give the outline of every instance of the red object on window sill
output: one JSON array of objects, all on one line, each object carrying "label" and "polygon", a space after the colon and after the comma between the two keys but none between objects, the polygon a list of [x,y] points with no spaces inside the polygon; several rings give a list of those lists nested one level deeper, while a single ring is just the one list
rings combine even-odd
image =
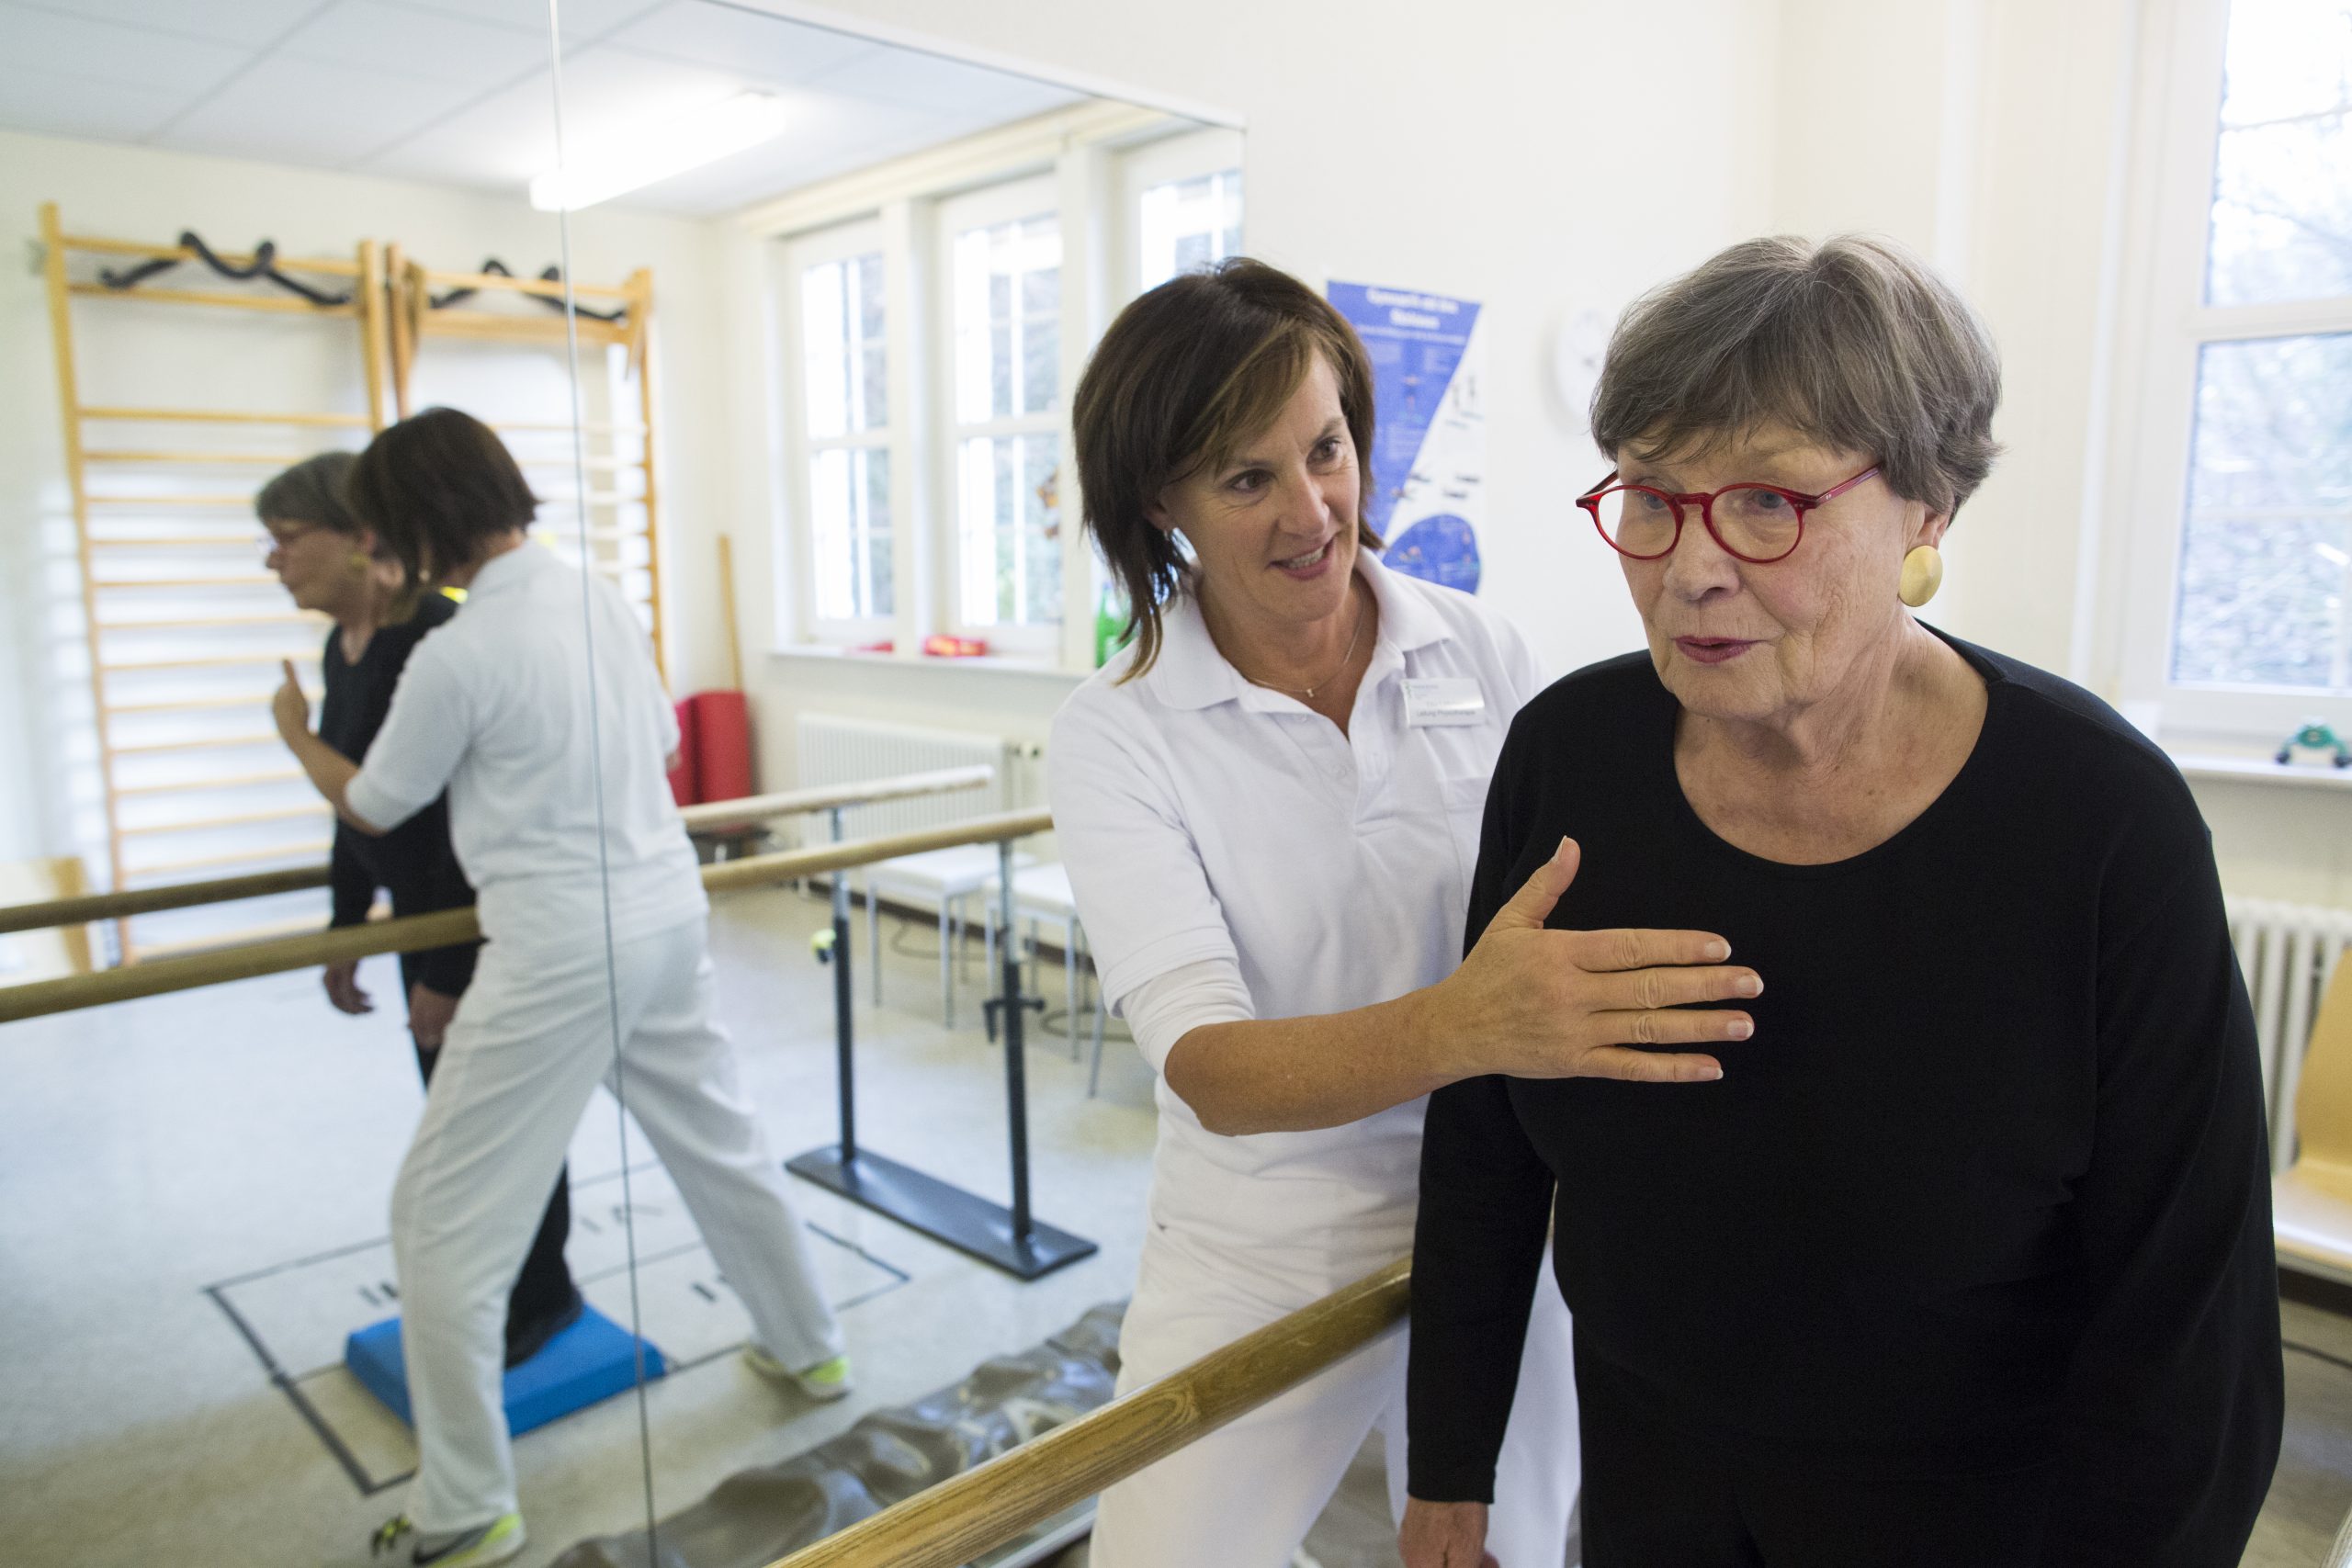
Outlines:
[{"label": "red object on window sill", "polygon": [[926,637],[922,645],[922,651],[927,657],[943,658],[965,658],[986,657],[989,649],[984,639],[961,637],[944,635],[934,635]]},{"label": "red object on window sill", "polygon": [[851,647],[848,651],[860,654],[876,654],[888,655],[895,652],[895,642],[889,638],[877,641]]}]

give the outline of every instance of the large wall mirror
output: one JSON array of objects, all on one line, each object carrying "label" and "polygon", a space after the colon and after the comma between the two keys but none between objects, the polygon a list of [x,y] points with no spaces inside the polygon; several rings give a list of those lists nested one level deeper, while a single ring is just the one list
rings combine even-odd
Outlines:
[{"label": "large wall mirror", "polygon": [[[12,419],[0,425],[8,637],[0,647],[0,903],[139,895],[107,919],[0,933],[0,987],[130,983],[155,995],[11,1011],[0,1034],[0,1326],[8,1533],[29,1562],[365,1560],[373,1532],[424,1502],[403,1320],[447,1311],[452,1274],[417,1294],[389,1219],[451,1018],[413,1010],[440,971],[387,952],[335,962],[242,957],[443,908],[350,847],[277,710],[290,678],[307,725],[363,760],[415,649],[512,601],[511,582],[414,572],[337,502],[346,455],[426,410],[456,410],[494,436],[534,499],[522,562],[560,567],[594,680],[678,699],[669,784],[707,862],[1032,804],[1035,750],[876,725],[823,672],[958,670],[1066,680],[1098,664],[1115,606],[1080,530],[1068,403],[1092,343],[1127,299],[1240,249],[1245,206],[1240,132],[1022,72],[715,1],[302,1],[229,6],[62,0],[10,9],[0,86],[0,214],[34,262],[0,281]],[[1102,1022],[1075,922],[1022,891],[1012,923],[988,918],[984,874],[935,898],[859,872],[714,895],[703,1015],[726,1035],[696,1081],[754,1134],[795,1235],[783,1261],[753,1259],[707,1170],[673,1105],[656,1106],[661,1046],[640,1037],[626,918],[568,926],[582,1050],[605,1055],[551,1191],[526,1203],[531,1245],[503,1314],[511,1450],[470,1449],[456,1486],[519,1497],[533,1562],[763,1562],[971,1458],[975,1429],[1007,1442],[1104,1396],[1140,1234],[1153,1121],[1131,1064],[1099,1065]],[[1006,953],[1033,995],[1019,1185],[1080,1246],[1029,1281],[782,1166],[839,1142],[841,1007],[852,1010],[864,1134],[986,1207],[1009,1201],[1007,1064],[986,1002]],[[710,805],[754,793],[860,784],[979,758],[988,777],[964,794],[742,823]],[[775,1279],[797,1271],[850,1356],[850,1393],[765,1354]],[[629,840],[628,804],[582,774],[582,840]],[[471,1145],[466,1193],[496,1189],[506,1131]],[[1002,1559],[1042,1562],[1085,1528],[1081,1509]],[[876,1421],[921,1457],[879,1455]]]}]

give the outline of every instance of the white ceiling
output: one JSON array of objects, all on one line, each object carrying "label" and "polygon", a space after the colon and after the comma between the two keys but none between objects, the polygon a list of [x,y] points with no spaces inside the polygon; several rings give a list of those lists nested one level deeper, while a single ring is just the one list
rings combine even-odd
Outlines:
[{"label": "white ceiling", "polygon": [[[0,0],[0,127],[514,193],[557,162],[547,0]],[[1002,73],[705,0],[560,0],[564,135],[576,153],[749,88],[768,91],[800,111],[794,128],[772,142],[620,198],[613,205],[696,217],[724,212],[811,182],[1076,101],[1081,95]]]}]

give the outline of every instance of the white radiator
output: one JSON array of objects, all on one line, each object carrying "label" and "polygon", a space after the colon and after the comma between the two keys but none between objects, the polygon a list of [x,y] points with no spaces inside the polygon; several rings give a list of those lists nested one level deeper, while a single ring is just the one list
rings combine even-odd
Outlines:
[{"label": "white radiator", "polygon": [[2230,897],[2225,900],[2231,936],[2254,1008],[2267,1103],[2269,1108],[2274,1168],[2284,1171],[2295,1156],[2294,1101],[2303,1059],[2321,996],[2352,938],[2352,911]]},{"label": "white radiator", "polygon": [[[797,784],[803,787],[851,784],[952,767],[984,765],[996,769],[995,781],[982,787],[849,808],[844,813],[844,829],[849,837],[863,838],[933,827],[1023,807],[1028,802],[1031,765],[1041,750],[1035,745],[984,734],[891,723],[820,713],[803,713],[797,716]],[[804,840],[823,838],[830,827],[814,818],[802,829]]]}]

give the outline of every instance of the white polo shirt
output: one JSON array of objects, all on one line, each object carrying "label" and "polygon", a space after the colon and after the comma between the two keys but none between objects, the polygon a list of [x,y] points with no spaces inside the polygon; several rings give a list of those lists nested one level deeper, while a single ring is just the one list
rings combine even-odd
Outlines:
[{"label": "white polo shirt", "polygon": [[[1541,684],[1536,661],[1515,627],[1470,596],[1390,572],[1367,552],[1357,562],[1379,605],[1378,638],[1346,733],[1292,697],[1246,682],[1217,650],[1189,592],[1167,604],[1159,660],[1140,680],[1119,685],[1125,657],[1081,685],[1057,716],[1047,755],[1057,838],[1106,995],[1123,1008],[1144,989],[1157,1016],[1182,1015],[1183,1028],[1239,1019],[1314,1016],[1371,1005],[1439,981],[1458,965],[1486,793],[1510,719]],[[1209,1133],[1161,1077],[1151,1213],[1155,1223],[1226,1253],[1242,1252],[1278,1274],[1335,1287],[1410,1247],[1424,1102],[1418,1100],[1340,1128],[1228,1137]],[[1408,681],[1415,707],[1461,706],[1471,689],[1483,703],[1468,724],[1408,723]],[[1182,1027],[1159,1037],[1139,1024],[1138,1037],[1157,1071]],[[1151,984],[1175,976],[1181,996]]]},{"label": "white polo shirt", "polygon": [[696,858],[669,790],[663,762],[679,742],[676,716],[650,658],[644,631],[616,586],[591,577],[583,618],[582,571],[533,542],[483,564],[455,616],[421,640],[402,671],[386,719],[345,793],[350,810],[379,829],[394,828],[447,789],[453,849],[476,892],[482,931],[495,942],[530,951],[569,950],[603,942],[607,874],[613,937],[620,942],[663,930],[707,911]]}]

